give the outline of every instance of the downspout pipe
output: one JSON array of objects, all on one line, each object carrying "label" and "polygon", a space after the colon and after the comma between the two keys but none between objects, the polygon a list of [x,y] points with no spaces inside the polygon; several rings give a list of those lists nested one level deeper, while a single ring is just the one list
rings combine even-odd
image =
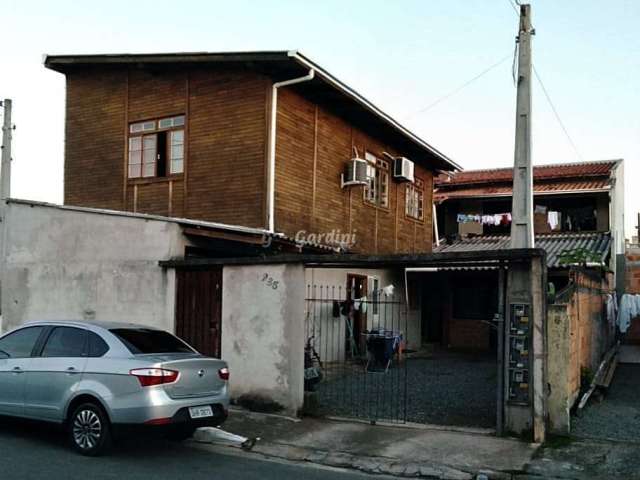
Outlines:
[{"label": "downspout pipe", "polygon": [[279,88],[312,80],[315,76],[315,69],[310,69],[308,74],[304,76],[283,81],[273,83],[272,88],[268,144],[269,142],[268,159],[268,172],[267,195],[267,228],[270,233],[275,233],[275,169],[277,118],[277,96]]}]

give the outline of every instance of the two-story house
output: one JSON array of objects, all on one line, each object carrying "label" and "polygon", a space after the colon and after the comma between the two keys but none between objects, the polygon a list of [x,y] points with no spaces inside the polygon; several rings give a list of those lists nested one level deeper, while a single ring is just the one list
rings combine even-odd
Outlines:
[{"label": "two-story house", "polygon": [[[486,322],[497,312],[517,311],[540,331],[545,321],[541,281],[545,271],[540,251],[434,254],[434,177],[460,170],[455,163],[321,67],[297,52],[223,53],[47,56],[45,66],[66,75],[64,206],[38,206],[12,202],[13,219],[30,210],[30,230],[23,228],[11,239],[14,250],[39,239],[29,231],[54,230],[46,246],[65,245],[65,257],[47,256],[46,275],[34,273],[39,293],[18,298],[24,289],[13,289],[8,301],[20,322],[26,312],[61,312],[101,319],[117,311],[152,324],[158,320],[203,351],[226,358],[239,381],[233,384],[232,395],[266,395],[292,413],[301,408],[307,377],[305,353],[316,348],[324,373],[318,389],[322,405],[337,416],[464,425],[541,433],[540,411],[530,401],[542,385],[544,364],[533,354],[531,364],[510,370],[504,361],[511,344]],[[509,299],[518,309],[499,303],[506,288],[504,272],[514,264],[528,272],[530,286]],[[23,281],[34,264],[14,255],[11,272],[16,283]],[[66,292],[86,276],[88,287],[67,304],[63,293],[52,298],[51,292]],[[477,302],[464,293],[451,297],[450,282],[463,286],[471,293],[484,292],[487,301]],[[332,255],[326,244],[360,255]],[[294,255],[273,255],[271,241],[281,242],[274,252],[298,252]],[[450,318],[449,311],[469,316],[463,322]],[[479,279],[465,277],[479,269],[487,275]],[[78,271],[70,271],[64,258],[72,260]],[[85,256],[78,262],[75,251],[81,246]],[[57,229],[63,216],[69,228]],[[532,352],[546,341],[538,338]],[[32,248],[38,259],[43,248]],[[129,228],[122,235],[111,230]],[[266,238],[266,249],[256,237]]]},{"label": "two-story house", "polygon": [[[624,217],[623,160],[613,160],[536,166],[533,175],[535,246],[547,250],[550,277],[561,287],[566,283],[566,271],[573,260],[605,265],[614,273],[624,253]],[[468,170],[438,177],[435,182],[434,202],[438,218],[439,245],[434,250],[441,252],[502,249],[509,247],[513,172],[511,168],[480,170]],[[579,258],[572,258],[572,253],[577,253]]]},{"label": "two-story house", "polygon": [[46,56],[45,66],[65,74],[67,83],[64,188],[64,204],[196,219],[262,228],[302,240],[310,238],[317,243],[347,238],[351,242],[333,242],[352,251],[366,253],[431,252],[433,234],[432,213],[433,177],[440,171],[456,171],[456,163],[406,129],[346,85],[296,51],[282,52]]}]

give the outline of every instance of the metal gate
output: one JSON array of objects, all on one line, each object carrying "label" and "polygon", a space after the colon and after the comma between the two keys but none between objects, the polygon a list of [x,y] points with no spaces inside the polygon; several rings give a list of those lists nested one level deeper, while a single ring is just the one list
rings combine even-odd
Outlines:
[{"label": "metal gate", "polygon": [[202,354],[218,358],[221,356],[222,268],[203,270],[176,270],[177,287],[176,306],[176,334],[195,348]]},{"label": "metal gate", "polygon": [[367,288],[366,277],[354,276],[349,277],[347,287],[308,285],[306,303],[305,390],[316,392],[321,412],[330,416],[358,418],[373,422],[380,421],[402,423],[407,421],[407,369],[402,353],[407,341],[407,314],[404,299],[382,289]]}]

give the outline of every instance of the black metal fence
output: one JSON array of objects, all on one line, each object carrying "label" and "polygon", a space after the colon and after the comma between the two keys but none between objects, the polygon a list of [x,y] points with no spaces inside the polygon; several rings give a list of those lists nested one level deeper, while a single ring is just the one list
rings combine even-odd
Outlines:
[{"label": "black metal fence", "polygon": [[354,291],[340,287],[323,285],[307,285],[306,303],[305,390],[315,392],[321,409],[326,414],[332,416],[358,418],[373,422],[380,421],[403,423],[407,421],[407,371],[403,351],[407,343],[408,325],[405,299],[384,290],[373,290],[358,298]]}]

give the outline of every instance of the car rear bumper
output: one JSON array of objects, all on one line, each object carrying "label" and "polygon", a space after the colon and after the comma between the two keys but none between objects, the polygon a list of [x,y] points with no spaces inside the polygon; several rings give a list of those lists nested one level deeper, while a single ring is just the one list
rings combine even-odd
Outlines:
[{"label": "car rear bumper", "polygon": [[[151,434],[164,433],[187,428],[197,428],[209,426],[216,427],[222,425],[228,416],[228,408],[220,404],[209,404],[213,412],[214,416],[194,419],[190,418],[189,407],[180,408],[172,417],[168,418],[155,419],[144,423],[115,423],[112,425],[115,435],[120,436],[132,434]],[[207,404],[198,404],[199,407]]]},{"label": "car rear bumper", "polygon": [[115,402],[107,402],[111,424],[164,425],[168,424],[189,423],[193,420],[189,415],[189,408],[199,406],[212,406],[215,416],[198,419],[210,425],[220,419],[224,421],[229,405],[229,398],[226,387],[216,395],[186,398],[170,398],[162,388],[150,387],[131,396],[125,398],[121,397]]}]

